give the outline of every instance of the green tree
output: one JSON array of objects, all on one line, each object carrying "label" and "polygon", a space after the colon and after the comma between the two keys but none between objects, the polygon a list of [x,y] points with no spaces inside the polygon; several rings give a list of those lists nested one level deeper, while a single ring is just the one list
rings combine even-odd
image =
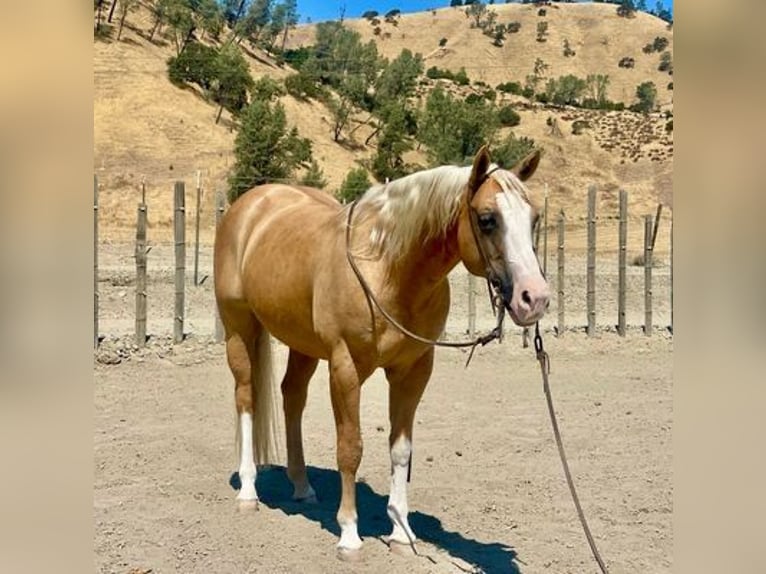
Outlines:
[{"label": "green tree", "polygon": [[398,178],[407,174],[407,170],[402,155],[414,147],[407,134],[408,128],[408,121],[407,110],[393,99],[382,112],[381,128],[378,137],[376,155],[372,158],[371,169],[374,176],[380,181]]},{"label": "green tree", "polygon": [[229,196],[232,201],[253,186],[271,181],[279,181],[289,179],[298,167],[305,167],[311,159],[311,141],[300,137],[296,128],[288,129],[284,108],[280,103],[273,104],[268,101],[256,99],[246,107],[241,115],[241,126],[235,139],[235,164],[229,179]]},{"label": "green tree", "polygon": [[138,8],[138,4],[137,0],[119,0],[119,17],[120,15],[117,37],[116,35],[116,40],[119,41],[121,37],[121,33],[123,29],[127,16],[129,12],[134,11]]},{"label": "green tree", "polygon": [[492,140],[496,134],[499,124],[495,107],[484,98],[479,98],[475,101],[469,102],[458,100],[437,87],[427,98],[419,126],[418,139],[428,147],[428,154],[432,165],[453,164],[464,164],[469,163],[482,144]]},{"label": "green tree", "polygon": [[327,186],[328,182],[325,178],[323,173],[317,161],[312,159],[303,177],[301,178],[300,183],[303,185],[319,189],[323,189]]},{"label": "green tree", "polygon": [[512,131],[506,137],[492,148],[492,157],[493,161],[503,168],[510,169],[515,165],[536,147],[533,139],[525,137],[517,138]]},{"label": "green tree", "polygon": [[556,80],[552,79],[547,83],[545,94],[548,101],[558,105],[578,105],[582,95],[586,88],[586,81],[571,74],[560,77]]},{"label": "green tree", "polygon": [[634,18],[636,9],[633,0],[621,0],[617,9],[617,14],[622,17],[629,18]]},{"label": "green tree", "polygon": [[252,43],[256,43],[262,31],[269,23],[271,19],[272,0],[253,0],[249,5],[246,12],[236,23],[230,41],[235,40],[238,45],[244,39],[249,39]]},{"label": "green tree", "polygon": [[213,99],[220,104],[219,110],[215,121],[218,123],[224,108],[233,114],[237,114],[246,106],[248,91],[253,88],[254,83],[249,71],[249,66],[236,45],[228,44],[223,46],[218,55],[216,62],[216,82],[213,88]]},{"label": "green tree", "polygon": [[362,195],[372,185],[365,169],[360,167],[350,170],[347,174],[337,194],[338,199],[344,203],[348,203],[353,201]]},{"label": "green tree", "polygon": [[588,98],[594,100],[598,107],[602,107],[607,100],[606,97],[606,92],[610,81],[608,75],[596,74],[591,74],[586,77],[586,85],[585,90]]},{"label": "green tree", "polygon": [[193,41],[180,55],[168,59],[168,74],[170,81],[176,85],[181,86],[185,83],[195,83],[207,92],[212,88],[218,77],[218,59],[219,55],[217,49]]},{"label": "green tree", "polygon": [[288,33],[290,29],[294,29],[298,25],[299,16],[297,8],[297,0],[286,0],[282,3],[285,7],[285,13],[283,33],[281,45],[281,51],[284,51]]},{"label": "green tree", "polygon": [[159,0],[164,2],[164,12],[167,24],[171,31],[177,55],[180,55],[191,39],[196,27],[194,17],[194,13],[186,0]]},{"label": "green tree", "polygon": [[219,37],[224,25],[224,19],[222,9],[216,0],[196,0],[196,5],[195,14],[203,33],[207,33],[210,37],[217,40]]},{"label": "green tree", "polygon": [[422,56],[418,54],[413,55],[410,50],[404,48],[398,57],[385,66],[375,83],[375,100],[381,106],[393,100],[400,100],[410,97],[414,92],[418,78],[423,72],[424,67]]},{"label": "green tree", "polygon": [[630,107],[635,111],[646,113],[654,110],[656,105],[657,90],[655,85],[652,81],[647,81],[637,86],[636,95],[638,102]]}]

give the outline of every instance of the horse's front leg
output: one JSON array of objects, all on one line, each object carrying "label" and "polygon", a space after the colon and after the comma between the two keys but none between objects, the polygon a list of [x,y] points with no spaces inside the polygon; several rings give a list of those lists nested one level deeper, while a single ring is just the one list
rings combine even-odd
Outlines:
[{"label": "horse's front leg", "polygon": [[413,423],[416,410],[432,371],[434,350],[430,349],[414,363],[406,366],[387,369],[386,373],[389,383],[389,412],[391,427],[389,439],[392,468],[390,493],[387,511],[393,525],[392,533],[389,537],[389,547],[395,551],[405,551],[414,545],[416,538],[409,525],[408,518],[407,483],[409,466],[411,462]]},{"label": "horse's front leg", "polygon": [[359,557],[359,551],[362,545],[362,541],[358,534],[355,483],[355,479],[362,455],[362,444],[359,415],[360,397],[360,386],[369,373],[362,374],[345,347],[335,351],[330,360],[330,385],[332,405],[335,419],[337,438],[337,461],[341,479],[341,499],[337,517],[341,530],[340,540],[337,545],[339,558],[346,560],[353,560]]}]

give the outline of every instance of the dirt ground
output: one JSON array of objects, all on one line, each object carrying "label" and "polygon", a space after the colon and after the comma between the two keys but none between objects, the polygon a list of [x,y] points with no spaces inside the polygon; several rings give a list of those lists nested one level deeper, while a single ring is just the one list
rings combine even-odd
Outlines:
[{"label": "dirt ground", "polygon": [[[387,384],[379,372],[363,388],[362,419],[365,452],[358,476],[359,526],[364,542],[362,562],[350,565],[335,558],[339,481],[335,468],[335,435],[325,367],[320,366],[310,387],[303,427],[309,474],[321,501],[307,507],[290,501],[291,489],[282,466],[259,473],[257,486],[261,500],[260,511],[242,514],[236,508],[233,385],[221,345],[212,341],[213,315],[209,279],[200,287],[187,287],[188,339],[177,346],[170,341],[172,301],[172,249],[157,246],[150,255],[149,345],[140,351],[132,345],[133,263],[129,245],[105,245],[101,251],[101,328],[106,338],[94,356],[95,441],[94,515],[96,571],[103,573],[363,572],[460,573],[576,573],[597,572],[568,493],[549,422],[537,362],[512,328],[504,342],[479,349],[467,371],[463,351],[438,349],[435,371],[416,416],[412,480],[409,489],[412,528],[419,537],[419,556],[394,556],[380,538],[391,530],[385,510],[390,468],[387,446]],[[545,323],[546,347],[552,358],[551,386],[570,463],[592,531],[611,573],[672,571],[672,336],[658,326],[653,337],[645,337],[640,329],[642,268],[629,269],[629,335],[623,339],[613,332],[608,291],[602,295],[597,336],[588,339],[580,327],[585,321],[576,295],[570,305],[573,329],[554,337],[555,302]],[[455,276],[455,299],[447,336],[459,337],[466,324],[463,276]],[[659,306],[655,326],[668,324],[667,267],[658,267],[655,298]],[[277,375],[282,373],[287,352],[275,342]],[[610,285],[616,279],[603,265],[598,284]],[[492,322],[486,311],[476,322],[480,330]],[[209,256],[201,261],[202,275],[209,273]],[[477,305],[485,308],[481,283]],[[579,277],[570,280],[580,290]]]}]

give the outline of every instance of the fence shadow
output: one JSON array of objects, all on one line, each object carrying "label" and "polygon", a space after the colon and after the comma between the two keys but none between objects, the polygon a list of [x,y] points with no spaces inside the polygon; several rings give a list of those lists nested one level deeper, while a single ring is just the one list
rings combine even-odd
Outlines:
[{"label": "fence shadow", "polygon": [[[325,530],[336,536],[341,535],[335,516],[340,499],[340,481],[337,471],[315,467],[308,467],[308,477],[318,494],[319,504],[311,505],[295,502],[291,499],[292,487],[284,467],[276,466],[258,472],[256,486],[261,503],[271,508],[280,510],[288,515],[300,515],[318,524]],[[434,516],[416,511],[409,514],[410,523],[417,536],[422,540],[433,544],[451,555],[477,567],[486,574],[521,574],[516,561],[517,553],[512,547],[499,542],[486,543],[468,538],[459,533],[445,530],[440,520]],[[359,533],[362,538],[379,538],[390,533],[391,526],[386,512],[387,496],[376,493],[366,483],[357,483],[357,505],[359,513]],[[228,483],[237,491],[241,484],[238,472],[233,472]]]}]

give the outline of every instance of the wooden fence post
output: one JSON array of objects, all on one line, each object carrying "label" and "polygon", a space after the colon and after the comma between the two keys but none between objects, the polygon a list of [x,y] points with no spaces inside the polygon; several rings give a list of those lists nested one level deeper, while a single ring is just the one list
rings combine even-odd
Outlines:
[{"label": "wooden fence post", "polygon": [[673,334],[673,221],[671,218],[670,233],[670,329],[670,333]]},{"label": "wooden fence post", "polygon": [[94,273],[93,282],[94,296],[94,322],[93,326],[94,348],[97,348],[99,343],[99,302],[98,279],[98,251],[99,247],[98,243],[99,239],[98,228],[98,217],[99,201],[98,178],[94,173],[94,193],[93,198],[94,224],[94,243],[93,247],[94,251]]},{"label": "wooden fence post", "polygon": [[174,317],[174,343],[182,342],[184,337],[184,314],[185,292],[185,187],[184,181],[176,181],[174,192],[174,228],[175,250],[175,294]]},{"label": "wooden fence post", "polygon": [[135,328],[136,343],[138,347],[144,347],[146,343],[147,327],[147,217],[147,207],[145,203],[145,187],[142,183],[142,200],[137,209],[137,220],[135,254],[136,266],[136,305]]},{"label": "wooden fence post", "polygon": [[[219,191],[217,194],[216,201],[215,224],[217,229],[223,216],[225,208],[225,198],[223,193]],[[215,319],[215,341],[221,343],[224,338],[224,329],[221,321],[217,303],[217,301],[214,301]]]},{"label": "wooden fence post", "polygon": [[626,333],[626,284],[627,262],[627,227],[628,223],[627,218],[627,193],[624,189],[619,191],[619,236],[618,273],[618,322],[617,329],[619,335],[624,337]]},{"label": "wooden fence post", "polygon": [[547,276],[548,245],[548,201],[547,184],[546,187],[546,191],[544,199],[543,218],[543,274]]},{"label": "wooden fence post", "polygon": [[587,290],[586,294],[587,314],[587,333],[589,337],[595,335],[596,325],[596,304],[595,281],[596,251],[596,186],[590,185],[588,192],[588,203],[587,236],[588,243],[587,252]]},{"label": "wooden fence post", "polygon": [[563,210],[561,210],[558,219],[558,248],[557,252],[558,266],[557,274],[558,292],[557,296],[558,316],[558,336],[563,336],[565,327],[565,296],[564,287],[565,265],[565,215]]},{"label": "wooden fence post", "polygon": [[200,179],[200,172],[198,169],[197,174],[196,201],[195,230],[195,241],[194,264],[194,285],[199,286],[199,278],[198,274],[199,264],[199,244],[200,222],[201,196],[202,191]]},{"label": "wooden fence post", "polygon": [[655,245],[658,232],[659,225],[662,212],[662,204],[658,204],[654,222],[651,240],[652,251]]},{"label": "wooden fence post", "polygon": [[469,272],[468,275],[467,287],[468,295],[468,334],[469,338],[474,338],[476,331],[476,299],[475,295],[476,285],[476,279],[474,275]]},{"label": "wooden fence post", "polygon": [[652,277],[653,255],[653,250],[651,242],[653,230],[653,219],[652,215],[645,215],[645,222],[644,245],[644,265],[645,295],[645,312],[644,331],[646,336],[651,336],[653,327],[652,322]]}]

